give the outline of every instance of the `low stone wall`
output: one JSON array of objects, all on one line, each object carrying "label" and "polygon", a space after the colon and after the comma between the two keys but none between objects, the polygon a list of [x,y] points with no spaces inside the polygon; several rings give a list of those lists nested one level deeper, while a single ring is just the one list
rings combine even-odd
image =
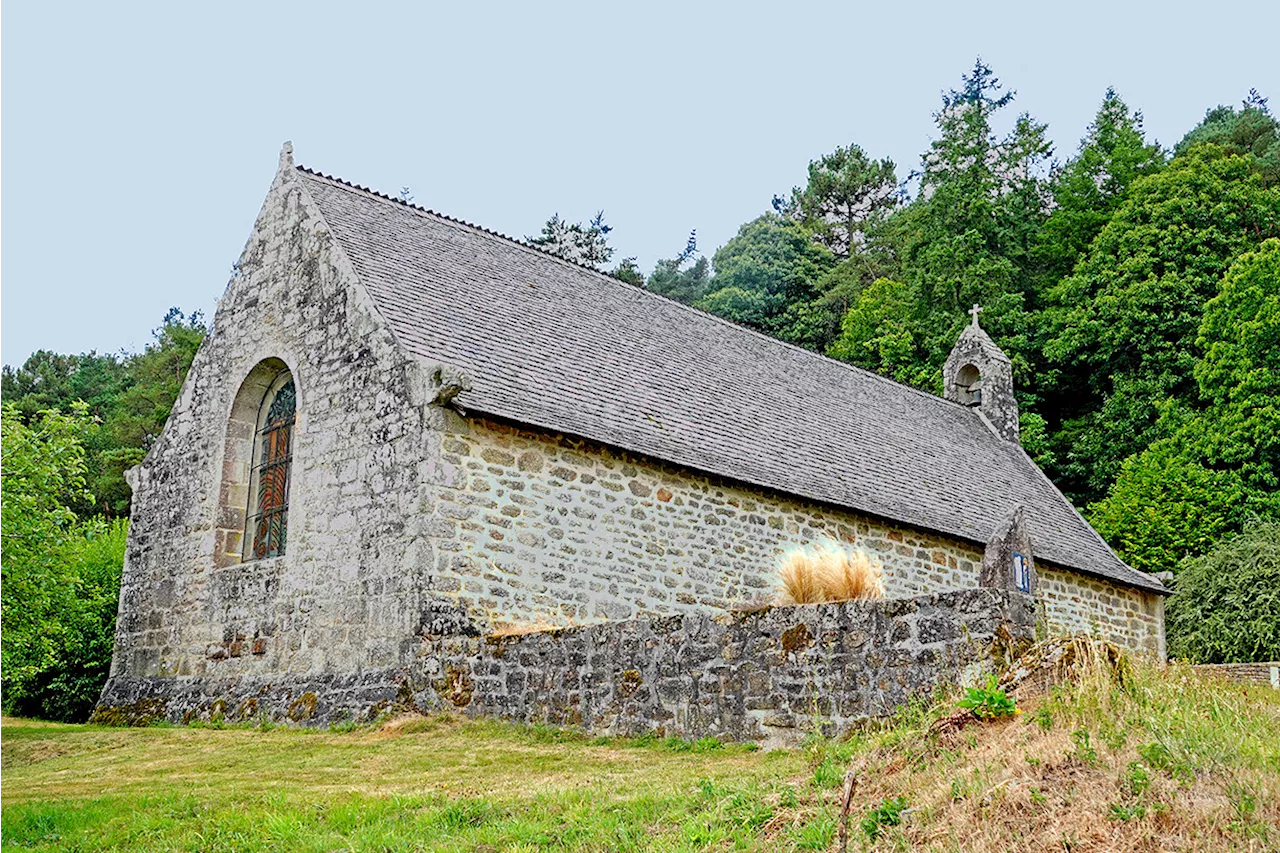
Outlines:
[{"label": "low stone wall", "polygon": [[825,730],[841,731],[856,721],[887,715],[904,702],[944,684],[977,679],[1006,643],[1032,639],[1034,606],[1031,599],[1016,592],[970,589],[904,599],[783,607],[721,615],[691,614],[505,637],[445,638],[429,642],[422,666],[433,688],[415,696],[420,706],[526,722],[576,725],[597,733],[634,734],[657,730],[660,734],[775,743],[793,742],[820,722]]},{"label": "low stone wall", "polygon": [[902,599],[769,608],[725,614],[686,614],[504,636],[441,636],[424,638],[416,664],[406,668],[368,670],[356,676],[308,678],[169,678],[113,679],[94,716],[99,723],[137,724],[161,717],[176,722],[214,719],[249,721],[262,718],[312,725],[373,718],[385,712],[453,710],[470,716],[575,726],[597,733],[707,736],[777,745],[793,743],[818,724],[827,732],[840,731],[857,721],[887,715],[903,703],[947,683],[976,681],[1011,644],[1031,640],[1035,608],[1029,596],[995,589],[970,589]]},{"label": "low stone wall", "polygon": [[1257,663],[1209,664],[1196,665],[1194,669],[1198,672],[1227,679],[1238,683],[1262,685],[1280,689],[1280,662],[1261,662]]}]

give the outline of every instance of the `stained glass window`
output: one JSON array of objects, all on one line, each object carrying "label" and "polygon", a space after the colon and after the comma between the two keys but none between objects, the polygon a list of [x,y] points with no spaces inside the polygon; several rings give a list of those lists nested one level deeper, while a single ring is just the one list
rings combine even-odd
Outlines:
[{"label": "stained glass window", "polygon": [[291,378],[275,391],[257,434],[257,462],[254,472],[256,504],[250,517],[249,528],[252,533],[252,560],[284,555],[286,546],[293,430],[296,411],[296,395],[294,382]]}]

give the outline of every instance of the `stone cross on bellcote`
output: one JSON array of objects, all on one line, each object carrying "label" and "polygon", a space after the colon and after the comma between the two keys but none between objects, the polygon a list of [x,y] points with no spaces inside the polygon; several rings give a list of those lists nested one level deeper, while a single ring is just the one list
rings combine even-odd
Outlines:
[{"label": "stone cross on bellcote", "polygon": [[978,315],[982,312],[983,308],[979,304],[975,303],[971,309],[967,312],[972,316],[972,325],[976,327],[979,325]]}]

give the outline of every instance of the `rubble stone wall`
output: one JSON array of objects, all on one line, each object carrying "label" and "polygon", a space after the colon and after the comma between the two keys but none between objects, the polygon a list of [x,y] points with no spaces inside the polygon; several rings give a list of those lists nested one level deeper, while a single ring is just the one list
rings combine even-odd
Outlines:
[{"label": "rubble stone wall", "polygon": [[751,612],[682,614],[504,636],[439,636],[424,638],[410,667],[305,679],[247,678],[221,682],[211,678],[175,679],[160,694],[154,679],[121,680],[116,705],[99,711],[101,721],[130,722],[142,718],[251,720],[262,717],[310,725],[373,718],[385,712],[444,710],[521,722],[575,726],[600,734],[661,734],[789,745],[816,728],[831,734],[857,721],[887,715],[902,703],[946,684],[977,682],[1014,645],[1032,639],[1035,607],[1026,595],[991,589],[972,589],[902,599],[766,608]]},{"label": "rubble stone wall", "polygon": [[1280,661],[1267,662],[1216,664],[1201,664],[1194,667],[1195,671],[1211,676],[1223,678],[1236,683],[1258,685],[1280,689]]},{"label": "rubble stone wall", "polygon": [[1151,593],[1054,567],[1040,564],[1038,568],[1040,581],[1036,597],[1053,633],[1086,633],[1106,639],[1120,646],[1163,661],[1165,657],[1164,596]]},{"label": "rubble stone wall", "polygon": [[842,731],[855,721],[887,715],[913,697],[928,694],[942,684],[976,683],[1008,642],[1032,638],[1034,614],[1030,599],[1018,593],[974,589],[902,599],[781,607],[722,615],[696,614],[641,619],[505,637],[442,638],[428,642],[421,668],[430,687],[417,692],[418,706],[523,722],[575,725],[595,733],[638,734],[651,731],[685,737],[713,736],[732,740],[787,744],[820,727],[827,733]]}]

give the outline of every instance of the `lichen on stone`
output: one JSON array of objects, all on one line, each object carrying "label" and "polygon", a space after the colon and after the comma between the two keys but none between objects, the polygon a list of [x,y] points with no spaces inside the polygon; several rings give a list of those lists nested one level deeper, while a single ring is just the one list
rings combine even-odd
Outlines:
[{"label": "lichen on stone", "polygon": [[449,666],[443,678],[437,680],[433,685],[436,692],[456,707],[463,708],[470,704],[474,691],[474,681],[466,670],[456,666]]},{"label": "lichen on stone", "polygon": [[791,653],[802,651],[812,645],[813,637],[807,625],[802,622],[789,628],[781,634],[781,644],[785,653]]},{"label": "lichen on stone", "polygon": [[98,705],[89,719],[90,724],[120,727],[144,727],[165,719],[165,712],[169,700],[165,697],[147,697],[129,703],[117,705]]},{"label": "lichen on stone", "polygon": [[642,684],[644,680],[640,672],[633,669],[622,671],[619,681],[619,694],[624,698],[628,698],[633,695]]},{"label": "lichen on stone", "polygon": [[313,691],[306,691],[289,705],[286,716],[294,722],[302,722],[308,720],[314,715],[318,702],[318,697]]}]

